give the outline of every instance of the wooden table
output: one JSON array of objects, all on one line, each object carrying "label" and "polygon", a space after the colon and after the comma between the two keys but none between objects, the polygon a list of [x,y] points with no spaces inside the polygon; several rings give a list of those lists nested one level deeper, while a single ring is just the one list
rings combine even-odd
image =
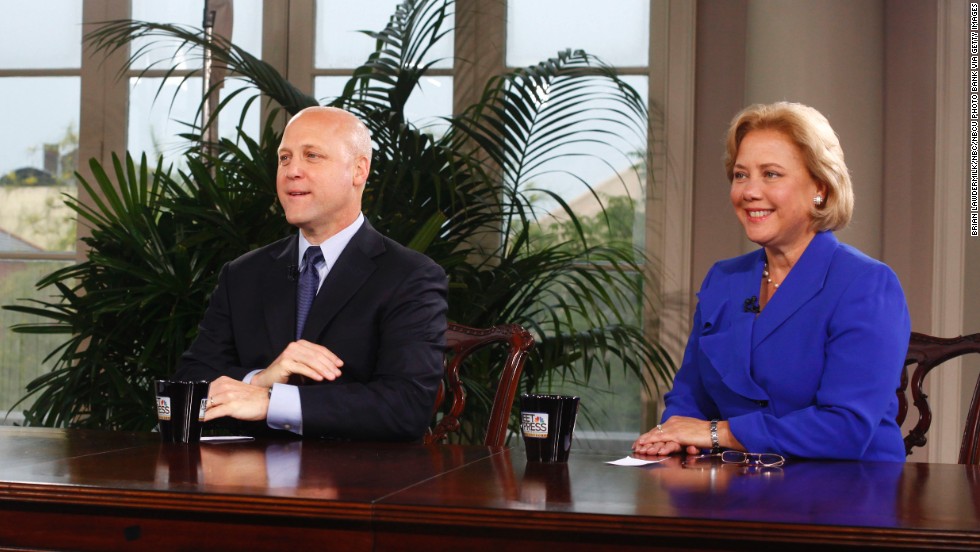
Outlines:
[{"label": "wooden table", "polygon": [[789,461],[783,469],[760,473],[711,463],[682,466],[679,458],[640,468],[613,467],[604,462],[624,456],[624,450],[574,450],[568,465],[526,464],[522,450],[470,446],[308,442],[212,443],[188,446],[160,444],[155,434],[0,427],[0,547],[94,550],[200,549],[217,550],[310,549],[363,550],[557,550],[681,548],[714,549],[894,547],[977,550],[980,546],[980,471],[977,467],[953,465]]}]

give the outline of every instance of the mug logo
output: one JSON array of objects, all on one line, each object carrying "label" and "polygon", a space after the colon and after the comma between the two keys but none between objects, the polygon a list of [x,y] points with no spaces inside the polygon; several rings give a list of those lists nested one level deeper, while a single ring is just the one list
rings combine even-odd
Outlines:
[{"label": "mug logo", "polygon": [[207,397],[201,399],[199,410],[199,421],[204,421],[205,414],[207,407]]},{"label": "mug logo", "polygon": [[532,438],[547,438],[549,422],[548,413],[521,412],[522,419],[521,427],[525,437]]},{"label": "mug logo", "polygon": [[171,419],[171,407],[170,398],[165,396],[157,396],[157,403],[158,419],[166,421]]}]

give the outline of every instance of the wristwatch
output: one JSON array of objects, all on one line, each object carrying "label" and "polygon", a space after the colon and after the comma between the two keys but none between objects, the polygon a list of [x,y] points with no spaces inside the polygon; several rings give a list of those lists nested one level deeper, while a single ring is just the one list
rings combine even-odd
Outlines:
[{"label": "wristwatch", "polygon": [[711,454],[717,454],[721,452],[718,434],[718,419],[711,420],[709,425],[711,442],[712,443]]}]

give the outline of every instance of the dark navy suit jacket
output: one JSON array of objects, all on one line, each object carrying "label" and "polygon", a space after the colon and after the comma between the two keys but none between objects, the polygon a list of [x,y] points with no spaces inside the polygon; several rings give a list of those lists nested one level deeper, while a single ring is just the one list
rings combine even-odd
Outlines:
[{"label": "dark navy suit jacket", "polygon": [[[343,360],[342,376],[334,381],[299,386],[304,436],[367,440],[418,441],[430,423],[437,390],[442,377],[445,348],[447,279],[444,270],[429,258],[381,235],[365,221],[349,242],[319,289],[304,330],[303,339],[326,346]],[[299,236],[295,235],[248,253],[223,267],[195,341],[181,359],[177,378],[213,380],[224,374],[240,381],[251,371],[268,367],[295,337],[296,293],[295,269]]]},{"label": "dark navy suit jacket", "polygon": [[818,233],[759,316],[746,307],[746,300],[759,294],[764,258],[763,249],[715,264],[702,284],[692,332],[672,390],[666,395],[664,420],[674,415],[728,420],[734,436],[751,452],[773,452],[793,457],[904,461],[905,455],[901,432],[895,421],[897,410],[896,391],[908,346],[910,321],[905,298],[897,277],[889,267],[838,241],[831,232]]}]

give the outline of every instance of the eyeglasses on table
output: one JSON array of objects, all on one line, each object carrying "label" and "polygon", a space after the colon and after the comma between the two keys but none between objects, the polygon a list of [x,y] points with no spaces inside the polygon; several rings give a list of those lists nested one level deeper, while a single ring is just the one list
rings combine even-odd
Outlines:
[{"label": "eyeglasses on table", "polygon": [[[773,453],[759,453],[745,452],[733,450],[727,450],[719,453],[701,455],[688,457],[687,461],[699,462],[697,461],[719,458],[723,464],[741,465],[750,467],[771,468],[775,468],[783,466],[786,460],[783,456]],[[689,465],[685,462],[685,466]]]}]

